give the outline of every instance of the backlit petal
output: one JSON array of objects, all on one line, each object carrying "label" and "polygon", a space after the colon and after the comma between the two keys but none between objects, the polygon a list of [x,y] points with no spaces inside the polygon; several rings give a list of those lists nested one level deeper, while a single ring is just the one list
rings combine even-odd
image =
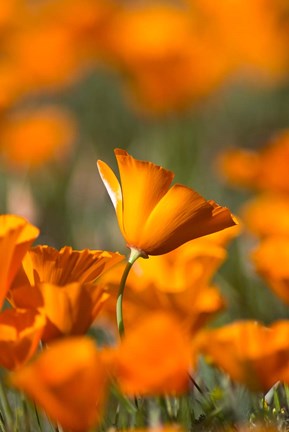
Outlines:
[{"label": "backlit petal", "polygon": [[167,193],[158,204],[152,212],[143,230],[139,244],[134,245],[144,250],[150,255],[156,255],[166,253],[176,248],[187,241],[218,231],[235,224],[228,209],[219,206],[213,202],[208,202],[195,191],[182,185],[175,184]]},{"label": "backlit petal", "polygon": [[118,222],[122,233],[124,236],[123,227],[123,200],[121,187],[119,182],[117,178],[109,166],[105,163],[99,160],[98,159],[97,164],[99,173],[114,206],[117,216]]},{"label": "backlit petal", "polygon": [[135,159],[126,152],[116,148],[115,153],[117,159],[120,175],[123,199],[123,216],[124,236],[128,244],[132,246],[137,246],[141,235],[142,230],[150,214],[161,198],[167,193],[174,176],[172,172],[150,162],[140,161]]},{"label": "backlit petal", "polygon": [[0,308],[15,275],[21,264],[21,260],[32,243],[36,239],[39,234],[39,230],[34,226],[27,222],[24,218],[13,215],[0,215],[0,260],[1,264],[0,273]]}]

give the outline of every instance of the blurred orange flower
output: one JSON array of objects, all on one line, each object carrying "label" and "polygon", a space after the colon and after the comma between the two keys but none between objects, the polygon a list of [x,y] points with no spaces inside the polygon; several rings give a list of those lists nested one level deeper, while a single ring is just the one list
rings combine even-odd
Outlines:
[{"label": "blurred orange flower", "polygon": [[20,286],[28,283],[33,286],[34,284],[45,282],[62,286],[73,282],[77,282],[88,285],[94,285],[96,279],[110,268],[124,259],[124,256],[116,252],[111,252],[99,250],[91,250],[85,249],[80,251],[74,250],[67,245],[59,250],[49,246],[42,245],[31,248],[25,256],[22,263],[22,269],[17,276],[14,287]]},{"label": "blurred orange flower", "polygon": [[21,265],[22,258],[33,242],[39,235],[39,230],[23,218],[15,215],[0,215],[0,260],[1,264],[0,273],[0,308],[15,276]]},{"label": "blurred orange flower", "polygon": [[15,103],[19,96],[21,96],[23,92],[23,84],[21,76],[21,71],[17,70],[12,64],[7,61],[3,61],[1,58],[0,63],[0,86],[2,90],[0,96],[0,109],[1,111],[8,108]]},{"label": "blurred orange flower", "polygon": [[230,183],[261,190],[282,193],[289,193],[289,174],[288,170],[289,158],[289,130],[281,131],[258,152],[239,149],[231,150],[224,153],[220,159],[220,169]]},{"label": "blurred orange flower", "polygon": [[255,250],[252,255],[253,262],[257,271],[265,280],[275,293],[289,306],[289,237],[270,236],[261,242],[261,243]]},{"label": "blurred orange flower", "polygon": [[76,124],[70,114],[56,107],[50,106],[42,108],[18,113],[6,119],[0,128],[0,151],[11,165],[36,168],[52,160],[56,160],[64,157],[70,150],[76,135]]},{"label": "blurred orange flower", "polygon": [[70,84],[80,68],[80,57],[78,52],[73,44],[73,36],[68,28],[59,25],[54,21],[45,19],[39,14],[31,14],[27,13],[25,18],[9,36],[5,42],[4,48],[7,56],[16,69],[20,69],[22,79],[27,91],[43,89],[57,88],[64,85]]},{"label": "blurred orange flower", "polygon": [[[227,57],[236,71],[249,72],[249,77],[253,72],[253,77],[264,78],[279,79],[287,73],[288,64],[288,60],[286,28],[283,23],[288,21],[285,13],[284,15],[281,7],[270,0],[256,1],[255,0],[247,1],[240,0],[215,2],[214,0],[186,0],[191,6],[193,11],[197,8],[200,15],[200,19],[208,29],[215,44],[217,50]],[[281,26],[285,27],[284,32]]]},{"label": "blurred orange flower", "polygon": [[188,337],[176,319],[168,314],[162,313],[155,313],[149,315],[127,332],[124,338],[114,352],[110,360],[118,383],[121,389],[125,394],[132,395],[139,394],[139,395],[176,394],[187,392],[189,384],[189,372],[192,362],[192,356]]},{"label": "blurred orange flower", "polygon": [[[164,311],[168,312],[193,333],[201,327],[213,316],[224,307],[224,300],[215,287],[208,286],[214,273],[224,260],[226,256],[226,251],[207,236],[187,243],[167,254],[152,257],[148,260],[142,260],[135,263],[129,276],[126,286],[126,292],[123,302],[125,328],[133,328],[136,322],[143,318],[153,311]],[[110,321],[114,322],[116,297],[120,279],[124,269],[124,264],[120,264],[105,274],[102,280],[106,285],[110,295],[101,312],[101,316],[109,317]]]},{"label": "blurred orange flower", "polygon": [[102,411],[105,403],[107,384],[107,374],[99,353],[92,340],[84,338],[73,338],[62,341],[56,342],[45,351],[39,355],[36,361],[18,370],[10,375],[10,382],[17,388],[23,391],[45,410],[49,417],[64,428],[73,432],[85,432],[101,420]]},{"label": "blurred orange flower", "polygon": [[265,327],[254,321],[241,321],[216,329],[201,332],[193,343],[198,350],[205,355],[207,359],[230,375],[232,379],[242,383],[254,391],[266,391],[274,385],[279,380],[289,383],[289,321],[280,321],[275,323],[269,327]]},{"label": "blurred orange flower", "polygon": [[44,316],[34,311],[16,309],[7,309],[0,314],[0,365],[5,368],[10,369],[15,369],[27,362],[37,350],[43,331],[46,321]]},{"label": "blurred orange flower", "polygon": [[51,0],[43,2],[36,2],[28,5],[26,0],[23,10],[16,14],[15,25],[2,42],[5,55],[16,70],[21,72],[21,81],[26,92],[44,91],[55,90],[72,84],[84,75],[95,62],[102,50],[102,34],[105,30],[106,25],[117,6],[116,1],[92,0],[76,0],[70,1],[64,0],[58,1]]},{"label": "blurred orange flower", "polygon": [[272,235],[289,235],[289,199],[287,195],[271,194],[263,194],[249,201],[243,206],[241,211],[244,224],[251,232],[260,237],[266,237]]},{"label": "blurred orange flower", "polygon": [[102,161],[98,161],[98,167],[100,175],[109,194],[115,208],[121,232],[127,243],[128,247],[139,250],[144,256],[151,255],[159,255],[169,252],[187,241],[236,225],[228,209],[220,206],[213,201],[207,201],[196,192],[188,187],[178,184],[170,187],[174,174],[167,170],[150,162],[139,161],[131,156],[124,150],[116,149],[115,153],[120,173],[121,185],[109,166]]},{"label": "blurred orange flower", "polygon": [[30,250],[23,259],[21,272],[19,272],[9,293],[9,301],[16,307],[37,310],[47,316],[47,323],[42,340],[47,341],[63,335],[85,333],[95,318],[108,296],[104,291],[104,286],[97,280],[103,273],[122,260],[123,256],[117,253],[112,253],[104,251],[76,251],[69,247],[64,247],[59,251],[47,246],[39,246]]},{"label": "blurred orange flower", "polygon": [[198,17],[193,14],[183,5],[181,6],[157,2],[157,3],[130,5],[123,7],[121,11],[112,18],[106,37],[107,43],[106,54],[112,66],[122,71],[129,88],[131,95],[138,106],[150,113],[161,114],[169,113],[185,107],[201,97],[205,96],[221,83],[228,74],[228,59],[221,51],[216,49],[216,44],[214,39],[208,37],[204,23],[198,26]]}]

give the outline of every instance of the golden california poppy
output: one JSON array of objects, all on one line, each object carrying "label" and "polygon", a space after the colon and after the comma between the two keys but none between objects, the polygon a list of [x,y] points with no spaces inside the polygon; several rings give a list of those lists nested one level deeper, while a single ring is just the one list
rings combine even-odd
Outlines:
[{"label": "golden california poppy", "polygon": [[167,114],[184,108],[210,93],[224,81],[230,70],[230,62],[223,51],[216,49],[216,42],[210,35],[203,19],[200,27],[197,22],[203,18],[198,15],[190,12],[185,6],[181,7],[172,3],[158,2],[138,3],[125,5],[112,19],[106,35],[107,46],[105,54],[112,65],[123,73],[132,100],[137,107],[154,114]]},{"label": "golden california poppy", "polygon": [[44,245],[40,245],[30,249],[23,259],[22,268],[17,277],[13,286],[23,285],[26,283],[33,284],[45,282],[61,286],[74,282],[86,284],[93,284],[97,278],[114,265],[124,259],[123,255],[117,253],[99,250],[93,250],[85,249],[80,251],[74,250],[70,247],[66,246],[58,250],[52,247]]},{"label": "golden california poppy", "polygon": [[52,106],[48,106],[35,110],[31,110],[11,115],[3,124],[0,130],[0,151],[11,165],[36,168],[50,161],[58,160],[64,157],[69,153],[76,135],[76,124],[72,116],[68,112]]},{"label": "golden california poppy", "polygon": [[38,312],[30,310],[11,309],[7,309],[0,314],[0,365],[5,368],[10,369],[15,369],[22,365],[30,359],[36,351],[40,341],[46,321],[45,316],[38,313]]},{"label": "golden california poppy", "polygon": [[147,395],[184,393],[188,390],[189,384],[189,371],[192,362],[190,345],[188,337],[181,325],[172,315],[161,312],[150,314],[133,328],[128,331],[110,359],[116,379],[122,391],[129,395]]},{"label": "golden california poppy", "polygon": [[268,238],[264,239],[258,247],[254,251],[252,256],[257,272],[261,275],[276,294],[289,306],[289,265],[288,267],[289,259],[289,238],[284,236],[269,236]]},{"label": "golden california poppy", "polygon": [[242,219],[246,228],[248,228],[251,232],[259,237],[265,237],[273,235],[289,236],[289,200],[286,194],[268,193],[259,195],[246,203],[242,208],[241,212],[242,214]]},{"label": "golden california poppy", "polygon": [[289,321],[277,321],[268,328],[255,321],[240,321],[215,329],[205,331],[199,335],[195,342],[199,350],[214,364],[229,374],[232,379],[242,383],[254,391],[266,391],[278,381],[289,382]]},{"label": "golden california poppy", "polygon": [[47,341],[63,335],[80,334],[85,333],[95,318],[108,294],[104,292],[104,286],[96,280],[106,271],[114,265],[122,260],[123,256],[117,253],[112,253],[104,251],[91,251],[87,250],[79,251],[74,250],[70,247],[64,247],[59,251],[49,246],[38,246],[29,251],[24,258],[21,270],[18,274],[9,293],[9,301],[16,307],[37,310],[47,316],[47,321],[42,340]]},{"label": "golden california poppy", "polygon": [[235,224],[231,214],[228,209],[220,206],[213,201],[207,201],[195,191],[180,184],[175,184],[170,188],[174,173],[152,163],[135,159],[124,150],[116,149],[115,153],[120,173],[121,185],[109,166],[102,161],[98,161],[99,172],[115,208],[120,229],[129,247],[138,250],[143,256],[164,254],[176,248],[187,241],[224,229]]},{"label": "golden california poppy", "polygon": [[230,150],[224,153],[220,158],[220,170],[230,183],[245,187],[278,193],[289,193],[289,173],[288,169],[289,157],[289,130],[285,129],[278,133],[269,140],[261,150],[257,151],[241,149]]},{"label": "golden california poppy", "polygon": [[[224,301],[217,289],[211,286],[211,280],[216,270],[222,263],[226,257],[226,250],[214,242],[211,235],[188,242],[170,253],[157,256],[153,256],[148,260],[140,260],[134,264],[126,284],[126,292],[123,302],[125,328],[131,328],[139,321],[153,311],[166,311],[173,315],[178,321],[182,323],[193,333],[201,327],[211,318],[224,307]],[[115,322],[115,305],[118,286],[124,269],[124,263],[120,263],[104,275],[102,279],[110,295],[101,312],[101,316],[108,318],[111,322]],[[216,238],[216,242],[221,240]]]},{"label": "golden california poppy", "polygon": [[0,260],[1,264],[0,271],[0,307],[1,307],[8,290],[21,264],[22,259],[34,240],[38,237],[39,233],[38,229],[23,218],[15,215],[0,215]]},{"label": "golden california poppy", "polygon": [[40,355],[35,361],[11,374],[10,379],[12,385],[26,393],[38,404],[42,407],[50,418],[61,425],[64,429],[74,432],[85,432],[100,421],[106,394],[107,382],[107,374],[99,353],[91,339],[78,337],[56,342]]}]

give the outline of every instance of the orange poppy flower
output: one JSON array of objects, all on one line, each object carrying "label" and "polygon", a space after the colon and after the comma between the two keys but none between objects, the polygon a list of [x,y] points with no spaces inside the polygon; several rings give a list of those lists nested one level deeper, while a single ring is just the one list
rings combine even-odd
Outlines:
[{"label": "orange poppy flower", "polygon": [[258,323],[253,321],[246,321],[242,322],[236,322],[217,329],[205,331],[195,340],[195,347],[208,358],[208,360],[229,374],[232,379],[242,383],[254,391],[266,391],[274,385],[279,380],[288,382],[289,378],[289,321],[283,321],[277,322],[269,327],[265,327]]},{"label": "orange poppy flower", "polygon": [[[214,273],[224,260],[226,256],[226,250],[215,244],[211,235],[188,242],[170,253],[158,256],[153,256],[148,260],[142,260],[135,263],[127,280],[126,291],[123,303],[125,328],[131,328],[152,311],[166,311],[173,315],[188,328],[193,332],[197,330],[224,307],[224,301],[218,290],[209,286]],[[102,279],[110,295],[101,312],[101,316],[107,317],[114,323],[116,298],[119,282],[125,266],[122,263],[106,273]]]},{"label": "orange poppy flower", "polygon": [[112,65],[124,73],[125,80],[135,105],[150,113],[157,114],[164,114],[185,108],[193,102],[205,96],[223,82],[229,71],[229,64],[228,59],[220,50],[216,50],[215,39],[209,38],[203,20],[201,29],[198,25],[199,16],[195,14],[190,14],[188,8],[162,3],[139,4],[123,7],[121,11],[114,16],[106,33],[107,48],[105,54]]},{"label": "orange poppy flower", "polygon": [[113,266],[123,260],[124,256],[116,252],[111,252],[99,250],[90,250],[86,249],[79,251],[67,246],[57,250],[52,247],[44,245],[42,245],[31,248],[25,256],[22,263],[22,267],[15,280],[13,287],[29,284],[33,286],[38,283],[48,283],[63,286],[69,283],[78,282],[82,284],[93,285],[96,279]]},{"label": "orange poppy flower", "polygon": [[186,0],[191,5],[193,10],[198,9],[205,24],[211,32],[210,36],[215,43],[216,49],[228,58],[235,70],[248,71],[252,77],[252,72],[260,78],[274,79],[282,77],[286,72],[288,59],[288,55],[286,45],[286,31],[283,31],[283,22],[287,22],[286,15],[282,16],[280,5],[272,4],[271,0],[255,1],[250,1],[234,0],[234,2],[223,1],[217,3],[212,0]]},{"label": "orange poppy flower", "polygon": [[17,70],[15,66],[7,61],[0,59],[0,86],[3,90],[0,95],[0,107],[1,111],[4,109],[10,108],[15,102],[22,94],[23,90],[23,84],[21,78],[21,71]]},{"label": "orange poppy flower", "polygon": [[170,186],[174,176],[172,172],[150,162],[145,162],[135,159],[124,150],[116,149],[115,153],[120,173],[121,185],[109,166],[102,161],[98,161],[98,167],[100,175],[106,187],[115,208],[120,229],[129,247],[139,250],[142,255],[159,255],[169,252],[187,241],[236,225],[228,209],[220,206],[213,201],[207,201],[196,192],[188,187],[178,184]]},{"label": "orange poppy flower", "polygon": [[116,379],[121,389],[126,394],[131,395],[140,394],[138,395],[177,394],[183,393],[188,390],[189,382],[189,377],[188,373],[192,362],[190,345],[187,336],[179,322],[173,317],[167,314],[161,312],[148,315],[145,319],[140,322],[127,332],[125,336],[110,358]]},{"label": "orange poppy flower", "polygon": [[45,317],[35,311],[22,310],[18,309],[7,309],[0,314],[0,363],[2,367],[9,369],[15,369],[27,362],[33,355],[36,351],[40,341],[46,321]]},{"label": "orange poppy flower", "polygon": [[75,251],[68,247],[64,247],[59,251],[47,246],[39,246],[31,249],[23,259],[22,270],[17,276],[9,294],[9,300],[14,306],[29,309],[35,309],[47,316],[47,322],[42,339],[47,341],[63,335],[85,333],[94,320],[108,294],[104,292],[104,286],[96,280],[107,270],[124,258],[120,254],[101,251]]},{"label": "orange poppy flower", "polygon": [[256,270],[266,281],[275,293],[289,306],[289,265],[288,267],[289,259],[289,237],[270,236],[261,242],[261,243],[253,253],[252,257]]},{"label": "orange poppy flower", "polygon": [[0,132],[0,150],[4,156],[12,165],[21,166],[37,167],[42,165],[49,161],[63,158],[70,150],[76,134],[76,125],[69,113],[51,106],[44,108],[22,112],[8,118],[2,126]]},{"label": "orange poppy flower", "polygon": [[17,272],[21,265],[22,258],[33,242],[39,235],[39,230],[28,222],[22,217],[14,215],[0,215],[0,260],[1,264],[0,271],[0,309],[9,288]]},{"label": "orange poppy flower", "polygon": [[271,194],[263,194],[251,200],[243,206],[241,211],[244,224],[251,232],[259,237],[265,237],[273,235],[289,236],[289,199],[287,195]]},{"label": "orange poppy flower", "polygon": [[9,58],[16,68],[21,70],[21,75],[24,83],[28,91],[34,90],[56,88],[72,83],[81,65],[79,53],[73,44],[74,39],[72,34],[69,29],[52,20],[48,20],[39,13],[35,14],[26,11],[26,19],[19,23],[17,28],[10,34],[5,43],[5,50],[7,51]]},{"label": "orange poppy flower", "polygon": [[10,380],[13,386],[23,391],[45,410],[48,416],[64,428],[73,432],[84,432],[89,430],[100,421],[105,400],[107,385],[107,374],[99,353],[92,341],[86,338],[73,338],[62,341],[55,342],[34,361],[10,375]]},{"label": "orange poppy flower", "polygon": [[225,178],[229,185],[233,184],[237,186],[244,187],[255,187],[260,167],[260,159],[257,152],[244,149],[230,149],[221,154],[218,161],[218,168],[221,173]]},{"label": "orange poppy flower", "polygon": [[289,130],[287,129],[276,134],[259,152],[240,149],[230,150],[224,153],[220,159],[220,169],[230,183],[261,190],[280,193],[289,193],[289,175],[288,171],[289,155]]}]

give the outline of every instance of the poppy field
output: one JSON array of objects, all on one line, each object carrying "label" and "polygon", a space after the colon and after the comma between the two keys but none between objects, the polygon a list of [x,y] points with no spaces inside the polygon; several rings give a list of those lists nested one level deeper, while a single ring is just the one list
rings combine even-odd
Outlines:
[{"label": "poppy field", "polygon": [[115,432],[119,431],[154,432],[284,432],[289,430],[289,0],[32,0],[3,0],[0,4],[0,404],[0,432]]}]

